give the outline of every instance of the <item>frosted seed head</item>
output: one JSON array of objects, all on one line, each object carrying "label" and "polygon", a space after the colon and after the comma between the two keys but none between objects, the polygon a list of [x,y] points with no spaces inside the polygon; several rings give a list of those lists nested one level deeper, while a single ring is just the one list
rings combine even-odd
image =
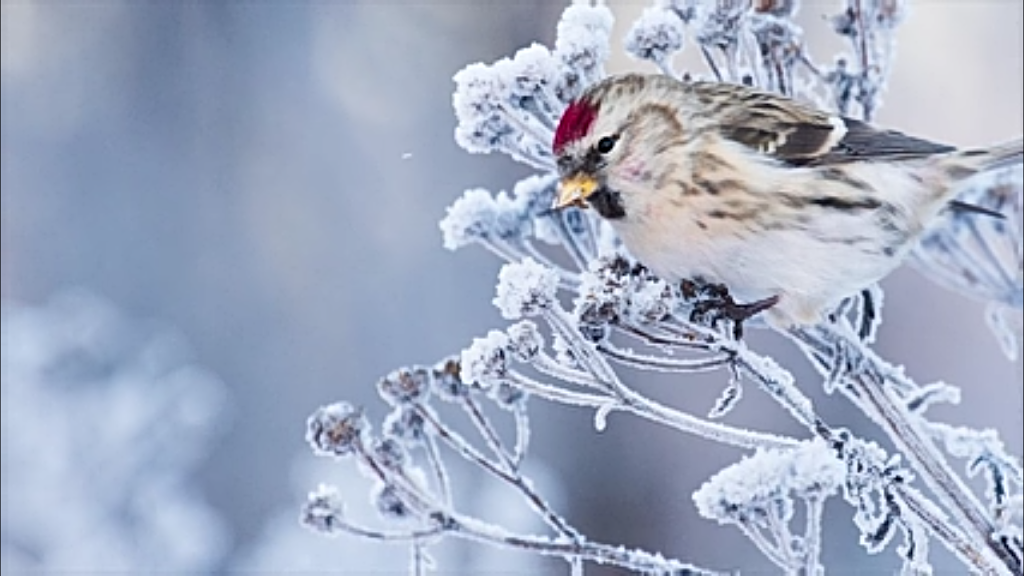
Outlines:
[{"label": "frosted seed head", "polygon": [[344,515],[344,503],[337,488],[322,483],[317,489],[309,493],[305,504],[302,509],[300,520],[301,524],[317,532],[327,535],[335,535],[342,531]]},{"label": "frosted seed head", "polygon": [[507,409],[512,409],[522,404],[527,399],[527,393],[522,389],[517,386],[506,381],[501,381],[489,389],[488,395],[499,407]]},{"label": "frosted seed head", "polygon": [[543,337],[540,333],[536,324],[530,321],[524,320],[510,326],[505,330],[509,340],[509,349],[515,359],[521,362],[529,362],[533,360],[544,346],[544,341]]},{"label": "frosted seed head", "polygon": [[404,501],[396,488],[389,484],[382,483],[377,485],[372,495],[372,501],[376,509],[383,517],[393,519],[403,519],[408,518],[412,515],[412,511]]},{"label": "frosted seed head", "polygon": [[438,396],[447,401],[454,401],[465,397],[470,394],[470,387],[462,379],[461,372],[461,367],[459,359],[453,357],[437,364],[434,369],[433,374],[434,389]]},{"label": "frosted seed head", "polygon": [[423,367],[412,367],[396,370],[379,380],[377,386],[380,396],[391,405],[422,401],[426,399],[432,386],[431,370]]},{"label": "frosted seed head", "polygon": [[365,436],[369,429],[369,423],[362,411],[345,402],[341,402],[320,407],[308,418],[306,439],[317,455],[345,456],[360,449],[365,442]]},{"label": "frosted seed head", "polygon": [[[422,415],[415,408],[404,406],[398,406],[388,414],[383,423],[383,429],[386,436],[400,440],[410,445],[420,444],[426,436],[425,421]],[[422,406],[417,409],[427,409]]]},{"label": "frosted seed head", "polygon": [[677,14],[666,8],[657,6],[645,8],[639,19],[635,22],[625,37],[625,48],[627,52],[638,59],[651,61],[659,64],[665,62],[672,56],[683,48],[684,34],[684,22]]},{"label": "frosted seed head", "polygon": [[408,460],[408,455],[399,438],[391,436],[386,436],[382,438],[377,439],[372,443],[371,450],[374,459],[385,468],[394,470],[398,470],[402,468]]},{"label": "frosted seed head", "polygon": [[508,359],[507,350],[510,344],[508,336],[504,333],[499,331],[490,331],[486,337],[474,339],[473,343],[462,352],[460,361],[461,369],[461,375],[463,382],[487,388],[496,381],[506,376],[508,371]]},{"label": "frosted seed head", "polygon": [[500,270],[496,296],[493,301],[506,319],[518,319],[525,316],[533,316],[549,308],[554,304],[560,280],[556,271],[541,264],[529,257],[521,261],[507,264]]}]

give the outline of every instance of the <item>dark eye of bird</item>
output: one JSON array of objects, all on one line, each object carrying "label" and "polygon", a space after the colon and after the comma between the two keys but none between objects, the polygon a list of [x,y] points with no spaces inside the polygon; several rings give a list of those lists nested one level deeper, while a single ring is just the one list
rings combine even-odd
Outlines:
[{"label": "dark eye of bird", "polygon": [[599,140],[596,146],[597,151],[602,154],[606,154],[610,152],[614,147],[618,139],[618,136],[606,136]]}]

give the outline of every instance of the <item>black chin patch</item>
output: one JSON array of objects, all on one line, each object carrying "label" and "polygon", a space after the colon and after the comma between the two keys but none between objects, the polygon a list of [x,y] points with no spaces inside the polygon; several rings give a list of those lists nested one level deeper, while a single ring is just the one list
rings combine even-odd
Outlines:
[{"label": "black chin patch", "polygon": [[606,187],[602,186],[595,191],[587,198],[587,202],[603,217],[611,220],[620,219],[626,216],[620,193],[610,190]]}]

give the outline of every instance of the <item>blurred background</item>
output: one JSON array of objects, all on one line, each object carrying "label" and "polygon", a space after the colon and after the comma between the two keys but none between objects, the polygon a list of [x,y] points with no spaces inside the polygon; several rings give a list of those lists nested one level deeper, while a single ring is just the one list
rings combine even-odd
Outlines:
[{"label": "blurred background", "polygon": [[[305,418],[319,405],[343,399],[364,405],[375,419],[387,411],[374,392],[375,379],[401,365],[433,362],[504,322],[490,303],[500,261],[479,249],[445,252],[437,225],[446,207],[468,187],[507,189],[530,171],[506,158],[465,154],[452,141],[451,76],[469,62],[497,60],[534,41],[551,44],[562,3],[538,0],[497,3],[447,2],[38,2],[2,0],[2,181],[0,291],[4,301],[3,442],[3,567],[5,574],[45,569],[152,568],[200,572],[401,570],[406,562],[356,540],[327,540],[297,528],[298,501],[320,481],[343,483],[347,470],[333,463],[313,463],[303,440]],[[716,568],[761,568],[765,559],[734,530],[697,519],[689,494],[711,474],[740,457],[740,453],[619,416],[599,435],[588,412],[533,403],[535,470],[568,518],[595,540],[642,547]],[[900,28],[895,68],[878,122],[933,140],[978,146],[1022,133],[1022,6],[1013,0],[931,0],[912,3],[908,21]],[[1022,454],[1022,361],[1008,362],[983,322],[984,305],[944,290],[908,268],[887,279],[885,317],[877,349],[920,381],[944,380],[963,387],[962,404],[933,412],[951,423],[998,429],[1011,454]],[[892,554],[868,558],[857,547],[849,509],[836,501],[829,511],[825,559],[867,571],[892,571]],[[830,421],[854,428],[864,421],[821,393],[818,379],[785,343],[756,334],[754,343],[794,370]],[[813,58],[826,63],[842,46],[825,21],[839,3],[804,0],[799,17]],[[694,382],[652,381],[659,396],[698,414],[707,413],[725,380],[721,377]],[[441,568],[520,573],[565,567],[453,550]],[[779,410],[751,388],[731,419],[751,426],[798,433]],[[620,37],[647,2],[612,2]],[[610,69],[644,68],[618,54]],[[960,565],[935,550],[937,567]]]}]

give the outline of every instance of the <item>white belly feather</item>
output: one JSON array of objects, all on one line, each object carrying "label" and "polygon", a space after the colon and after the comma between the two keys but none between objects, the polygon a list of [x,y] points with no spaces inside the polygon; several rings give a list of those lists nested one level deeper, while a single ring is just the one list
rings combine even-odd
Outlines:
[{"label": "white belly feather", "polygon": [[[819,321],[822,313],[841,300],[875,283],[898,266],[924,227],[945,202],[927,184],[908,176],[904,170],[881,164],[846,165],[849,174],[879,192],[867,192],[825,179],[816,170],[747,163],[745,182],[758,183],[757,189],[738,192],[739,198],[708,194],[674,198],[663,197],[676,191],[632,192],[628,216],[612,224],[632,254],[668,282],[697,278],[725,284],[738,301],[754,301],[778,294],[780,301],[769,313],[769,319],[784,325]],[[902,227],[902,236],[881,225],[877,211],[866,209],[845,210],[832,206],[806,205],[797,207],[777,201],[783,194],[799,198],[824,197],[851,198],[853,194],[883,196],[891,221]],[[737,199],[756,208],[756,217],[713,218],[708,215]],[[742,158],[732,156],[732,162],[743,162]]]}]

